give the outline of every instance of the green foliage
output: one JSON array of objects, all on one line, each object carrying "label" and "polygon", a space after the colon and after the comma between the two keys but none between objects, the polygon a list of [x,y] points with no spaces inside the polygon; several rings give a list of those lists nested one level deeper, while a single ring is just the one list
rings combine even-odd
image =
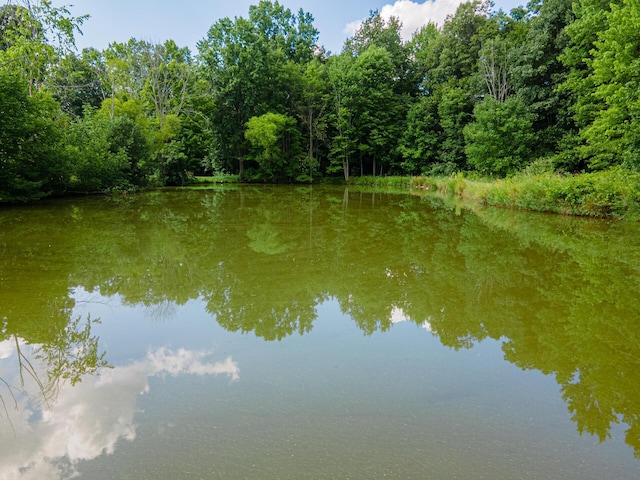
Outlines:
[{"label": "green foliage", "polygon": [[50,0],[42,0],[37,2],[25,1],[15,5],[9,4],[0,6],[0,68],[7,68],[27,82],[30,94],[39,90],[45,82],[47,73],[50,67],[55,61],[58,56],[74,48],[75,34],[88,16],[72,17],[66,7],[55,7]]},{"label": "green foliage", "polygon": [[211,184],[238,183],[240,179],[238,175],[215,175],[213,176],[199,176],[195,178],[195,181],[200,184]]},{"label": "green foliage", "polygon": [[355,118],[352,104],[352,87],[350,81],[350,73],[354,60],[351,55],[343,54],[329,59],[327,67],[328,84],[331,92],[330,97],[330,104],[331,112],[329,116],[329,121],[333,130],[330,142],[330,150],[329,154],[330,164],[327,169],[327,173],[334,173],[341,172],[345,181],[348,181],[351,173],[351,162],[356,150],[356,140],[354,122]]},{"label": "green foliage", "polygon": [[472,119],[473,105],[473,101],[472,97],[467,89],[459,87],[453,83],[444,85],[440,89],[440,95],[438,105],[438,114],[440,121],[440,128],[443,132],[440,136],[440,147],[438,153],[438,160],[441,165],[451,165],[458,169],[464,169],[466,166],[464,128]]},{"label": "green foliage", "polygon": [[527,166],[532,159],[531,148],[534,142],[535,136],[532,128],[533,116],[518,97],[510,97],[505,101],[501,103],[492,97],[488,97],[474,108],[475,121],[465,127],[464,134],[466,141],[466,151],[469,163],[483,174],[503,176],[517,172]]},{"label": "green foliage", "polygon": [[410,107],[407,117],[407,124],[399,144],[399,151],[403,158],[402,169],[409,174],[417,174],[428,170],[430,166],[437,162],[440,149],[440,139],[442,132],[440,125],[438,111],[438,105],[434,96],[422,96]]},{"label": "green foliage", "polygon": [[564,136],[574,131],[575,127],[568,109],[571,103],[571,96],[569,90],[557,88],[566,81],[569,70],[560,60],[559,56],[569,45],[569,38],[567,34],[567,27],[574,19],[573,0],[547,0],[530,5],[533,16],[526,23],[527,27],[524,38],[515,44],[512,50],[512,58],[511,76],[517,96],[522,100],[533,117],[533,127],[537,133],[535,145],[531,147],[536,156],[545,156],[558,151]]},{"label": "green foliage", "polygon": [[402,187],[406,187],[412,184],[412,180],[411,177],[392,176],[365,176],[361,177],[351,177],[350,184],[363,186],[384,187],[394,187],[398,188]]},{"label": "green foliage", "polygon": [[488,18],[489,4],[475,0],[460,4],[454,15],[448,18],[442,28],[442,34],[438,37],[434,48],[439,56],[431,74],[431,81],[434,85],[451,80],[459,81],[468,84],[476,72],[478,60],[484,37],[489,33],[487,29],[492,27]]},{"label": "green foliage", "polygon": [[29,97],[26,81],[15,75],[8,74],[0,70],[0,202],[23,201],[37,199],[62,190],[66,171],[66,167],[60,146],[61,138],[60,125],[56,118],[59,112],[59,107],[49,95],[43,92]]},{"label": "green foliage", "polygon": [[640,174],[621,167],[592,173],[570,176],[562,176],[554,174],[524,175],[490,184],[470,183],[465,190],[465,195],[481,200],[491,205],[495,205],[582,216],[636,219],[640,218]]},{"label": "green foliage", "polygon": [[127,179],[130,184],[139,187],[145,186],[148,176],[153,172],[149,164],[151,157],[151,148],[144,132],[140,126],[128,116],[119,116],[110,122],[107,136],[111,153],[118,156],[123,155],[127,162]]},{"label": "green foliage", "polygon": [[99,113],[88,110],[84,116],[69,126],[66,133],[66,155],[70,163],[69,183],[67,187],[70,191],[91,192],[105,192],[113,190],[131,190],[146,186],[152,173],[151,148],[147,137],[139,125],[134,122],[130,117],[123,115],[112,120]]},{"label": "green foliage", "polygon": [[575,14],[575,20],[567,25],[566,31],[570,41],[559,58],[569,69],[566,81],[560,85],[561,90],[567,90],[575,96],[573,104],[570,108],[578,128],[583,128],[591,123],[595,114],[602,106],[592,95],[595,86],[591,71],[593,59],[593,49],[599,33],[607,29],[608,23],[608,12],[612,4],[621,3],[621,0],[581,0],[573,3],[572,7]]},{"label": "green foliage", "polygon": [[85,50],[80,58],[71,52],[59,61],[47,79],[47,85],[54,97],[60,104],[62,111],[72,118],[80,118],[87,107],[99,107],[107,94],[106,90],[95,67],[92,63],[97,52],[93,50]]},{"label": "green foliage", "polygon": [[110,137],[111,123],[108,119],[89,111],[83,117],[69,126],[66,141],[67,156],[71,159],[71,169],[68,187],[70,191],[89,192],[107,191],[113,188],[125,188],[130,187],[128,180],[129,162],[125,151],[113,147]]},{"label": "green foliage", "polygon": [[402,25],[399,19],[393,16],[388,19],[382,18],[378,11],[371,11],[369,16],[362,24],[353,37],[349,38],[345,41],[343,52],[353,57],[358,57],[362,55],[371,47],[377,47],[387,51],[393,66],[393,74],[391,84],[395,94],[402,95],[414,95],[417,91],[417,74],[414,62],[410,60],[411,48],[401,39],[401,29]]},{"label": "green foliage", "polygon": [[296,121],[287,115],[272,113],[267,113],[258,117],[253,117],[247,122],[245,136],[251,145],[253,157],[259,164],[262,172],[266,178],[272,179],[283,173],[287,173],[290,179],[296,167],[294,163],[298,155],[295,148]]},{"label": "green foliage", "polygon": [[569,43],[559,58],[568,69],[566,81],[559,85],[560,91],[566,91],[571,94],[573,101],[569,108],[576,126],[580,130],[579,137],[573,138],[569,145],[573,148],[561,153],[568,165],[574,164],[580,170],[603,168],[613,163],[610,153],[597,140],[595,145],[589,144],[588,131],[601,110],[606,109],[602,96],[596,95],[597,77],[593,72],[595,47],[598,36],[608,29],[611,6],[622,3],[621,0],[612,1],[606,0],[581,0],[572,4],[576,19],[566,27]]},{"label": "green foliage", "polygon": [[248,148],[244,133],[244,127],[250,118],[270,112],[285,114],[294,117],[295,113],[289,110],[297,103],[293,95],[299,89],[296,80],[298,70],[296,64],[305,64],[313,59],[318,33],[313,26],[313,17],[301,10],[296,15],[278,3],[264,0],[249,9],[249,18],[221,19],[210,28],[205,39],[198,43],[199,59],[209,80],[216,107],[212,117],[212,131],[216,148],[213,154],[218,158],[213,161],[227,171],[243,171]]},{"label": "green foliage", "polygon": [[370,172],[375,176],[386,167],[387,171],[393,168],[393,157],[394,149],[401,131],[402,123],[405,113],[403,98],[393,93],[393,81],[394,69],[389,52],[385,49],[370,45],[355,61],[349,73],[349,80],[352,88],[348,101],[348,107],[354,115],[353,124],[361,163],[360,168],[360,173]]},{"label": "green foliage", "polygon": [[263,0],[249,8],[248,16],[216,21],[198,44],[198,57],[171,40],[157,44],[133,38],[123,43],[114,42],[102,52],[90,48],[79,55],[70,52],[75,36],[86,17],[73,18],[65,8],[54,7],[50,1],[9,3],[0,7],[0,66],[4,111],[1,154],[8,160],[1,166],[0,201],[35,198],[67,191],[104,191],[166,184],[184,185],[202,173],[233,174],[252,180],[315,182],[324,176],[350,179],[351,175],[433,175],[455,178],[456,172],[474,170],[467,174],[501,176],[536,173],[595,171],[618,165],[640,170],[640,109],[637,26],[640,21],[638,5],[630,0],[558,0],[534,1],[509,13],[491,11],[490,2],[466,1],[439,27],[430,23],[403,42],[400,21],[373,11],[337,56],[317,46],[318,34],[311,15],[303,11],[293,12],[276,1]]},{"label": "green foliage", "polygon": [[595,45],[591,76],[595,87],[594,97],[602,102],[603,106],[595,115],[592,123],[582,131],[591,154],[589,165],[590,169],[597,170],[622,163],[640,170],[640,68],[640,39],[637,28],[640,24],[640,5],[634,1],[625,0],[618,6],[612,3],[608,21],[609,28],[600,33]]}]

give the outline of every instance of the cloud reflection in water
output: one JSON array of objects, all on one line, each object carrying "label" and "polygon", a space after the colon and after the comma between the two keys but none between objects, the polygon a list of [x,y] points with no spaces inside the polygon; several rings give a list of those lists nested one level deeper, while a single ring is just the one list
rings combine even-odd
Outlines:
[{"label": "cloud reflection in water", "polygon": [[[136,437],[135,413],[137,396],[149,391],[149,378],[162,375],[177,376],[187,374],[203,376],[208,375],[227,375],[233,382],[239,379],[239,366],[229,357],[222,361],[211,363],[206,361],[212,352],[181,349],[173,351],[163,347],[149,352],[144,359],[125,366],[101,370],[99,375],[85,377],[74,387],[63,388],[57,398],[48,404],[39,400],[30,392],[23,395],[15,394],[15,401],[4,389],[1,393],[7,408],[0,419],[4,423],[0,437],[0,480],[59,480],[77,477],[78,473],[74,467],[80,461],[93,459],[104,453],[112,454],[119,439],[131,441]],[[19,385],[19,372],[15,371],[8,375],[7,363],[17,364],[10,351],[9,341],[0,342],[0,376],[10,384]],[[6,414],[11,416],[7,419],[3,418]]]}]

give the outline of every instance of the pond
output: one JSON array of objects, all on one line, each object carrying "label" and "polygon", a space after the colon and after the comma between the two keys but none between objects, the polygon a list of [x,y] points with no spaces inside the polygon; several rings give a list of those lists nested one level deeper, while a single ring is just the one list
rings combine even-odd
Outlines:
[{"label": "pond", "polygon": [[382,479],[636,479],[640,468],[640,225],[454,205],[425,194],[395,193],[343,187],[220,187],[155,191],[128,197],[66,199],[0,209],[0,479]]}]

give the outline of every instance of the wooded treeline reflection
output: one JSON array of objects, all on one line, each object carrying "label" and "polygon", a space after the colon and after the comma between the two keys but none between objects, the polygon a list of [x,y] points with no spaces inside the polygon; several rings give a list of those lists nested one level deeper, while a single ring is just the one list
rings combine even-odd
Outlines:
[{"label": "wooded treeline reflection", "polygon": [[80,287],[106,296],[119,295],[124,303],[152,307],[201,299],[212,317],[228,331],[250,332],[267,340],[280,340],[294,333],[303,334],[312,330],[318,304],[332,297],[366,334],[391,328],[394,311],[430,329],[446,347],[466,348],[485,338],[502,339],[505,358],[520,367],[554,375],[578,429],[606,440],[612,423],[621,421],[629,425],[626,441],[640,458],[640,307],[636,301],[640,285],[640,246],[637,226],[487,209],[473,214],[448,207],[435,198],[328,187],[227,187],[216,189],[153,192],[129,198],[67,200],[49,205],[21,207],[0,213],[0,318],[2,322],[0,342],[17,336],[32,344],[51,344],[73,325],[74,289]]}]

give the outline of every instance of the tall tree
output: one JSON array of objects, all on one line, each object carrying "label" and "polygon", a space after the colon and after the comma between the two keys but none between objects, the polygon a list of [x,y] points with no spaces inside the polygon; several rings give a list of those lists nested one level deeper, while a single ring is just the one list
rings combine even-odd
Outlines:
[{"label": "tall tree", "polygon": [[301,73],[301,100],[299,110],[302,123],[306,128],[308,136],[307,153],[308,177],[312,182],[314,169],[318,168],[320,164],[319,154],[319,142],[326,141],[327,119],[329,98],[326,74],[326,66],[317,56],[313,61],[309,62]]},{"label": "tall tree", "polygon": [[65,157],[60,147],[61,139],[60,125],[56,120],[60,112],[59,107],[47,92],[40,92],[29,96],[29,84],[18,75],[6,73],[0,70],[0,202],[32,200],[63,191],[68,172]]},{"label": "tall tree", "polygon": [[637,32],[640,21],[640,4],[632,0],[623,0],[621,5],[611,4],[611,11],[608,15],[608,28],[599,34],[593,52],[592,72],[588,78],[596,88],[593,95],[603,106],[595,114],[593,122],[582,131],[590,151],[589,168],[598,169],[622,163],[640,170],[640,69],[640,37]]},{"label": "tall tree", "polygon": [[[210,28],[206,38],[198,43],[200,65],[210,80],[212,93],[216,102],[216,109],[213,120],[217,162],[223,164],[227,170],[244,171],[244,159],[248,147],[244,134],[245,127],[250,118],[270,112],[288,114],[294,107],[290,82],[292,69],[286,65],[290,62],[303,64],[313,59],[318,33],[313,26],[313,17],[301,10],[295,15],[277,2],[263,0],[257,5],[250,7],[249,18],[221,19]],[[229,160],[235,160],[236,165],[230,164]]]},{"label": "tall tree", "polygon": [[284,174],[291,179],[296,170],[296,152],[297,143],[295,139],[297,125],[295,119],[286,115],[273,113],[268,113],[263,115],[251,118],[247,124],[245,135],[246,139],[250,142],[255,160],[260,164],[261,170],[266,179],[272,180]]},{"label": "tall tree", "polygon": [[[461,4],[453,15],[448,17],[439,33],[433,32],[433,27],[428,27],[417,35],[413,48],[421,79],[420,94],[430,100],[420,100],[421,105],[413,108],[425,110],[430,114],[425,124],[412,111],[412,122],[406,132],[401,150],[415,154],[407,144],[411,137],[419,137],[420,132],[424,132],[425,148],[429,145],[438,145],[436,153],[430,148],[424,152],[429,157],[420,159],[419,163],[425,165],[420,169],[439,174],[449,174],[457,170],[466,168],[465,144],[463,129],[473,118],[472,114],[475,103],[485,90],[484,82],[478,74],[478,69],[482,47],[486,40],[495,37],[498,27],[497,23],[489,18],[489,4],[476,1]],[[437,160],[431,159],[434,154]],[[412,168],[413,162],[407,166]]]},{"label": "tall tree", "polygon": [[341,172],[345,181],[349,180],[351,173],[351,162],[356,150],[357,141],[354,128],[355,115],[351,105],[353,92],[350,81],[354,58],[349,54],[344,52],[340,55],[331,57],[328,62],[327,67],[328,80],[330,92],[330,111],[329,120],[332,131],[329,156],[330,163],[327,169],[327,173],[334,173]]},{"label": "tall tree", "polygon": [[400,95],[395,94],[393,90],[394,66],[389,53],[386,49],[372,45],[356,59],[350,74],[351,87],[353,92],[350,104],[351,108],[355,115],[354,125],[358,141],[358,147],[360,158],[360,172],[362,176],[365,172],[375,175],[391,168],[394,158],[395,150],[405,116],[405,103]]},{"label": "tall tree", "polygon": [[74,52],[69,53],[56,64],[48,78],[47,83],[55,99],[60,103],[62,110],[73,118],[82,117],[85,107],[98,108],[108,95],[108,86],[104,84],[101,70],[96,68],[94,62],[100,53],[93,49],[85,49],[79,57]]},{"label": "tall tree", "polygon": [[402,167],[404,172],[410,174],[428,173],[432,165],[437,164],[441,133],[440,120],[438,113],[438,100],[436,83],[431,80],[432,73],[438,61],[439,51],[435,46],[440,44],[438,39],[440,32],[434,24],[428,24],[415,33],[407,46],[416,76],[416,85],[419,93],[415,101],[411,104],[407,113],[406,126],[399,143],[399,152],[402,157]]},{"label": "tall tree", "polygon": [[530,16],[520,22],[526,24],[525,38],[519,38],[513,49],[510,72],[515,92],[534,116],[533,127],[537,133],[535,146],[533,150],[537,156],[545,156],[557,152],[564,138],[575,134],[575,128],[569,112],[569,108],[571,100],[569,92],[558,88],[566,80],[569,70],[560,60],[561,53],[567,48],[569,41],[566,28],[574,19],[573,0],[547,0],[543,2],[537,0],[529,3]]},{"label": "tall tree", "polygon": [[183,112],[190,90],[193,74],[193,69],[191,65],[191,54],[187,47],[179,48],[172,39],[162,44],[151,44],[147,42],[141,42],[141,62],[146,73],[146,80],[143,92],[143,98],[147,99],[152,108],[161,131],[165,125],[165,118],[169,115],[179,116]]},{"label": "tall tree", "polygon": [[411,175],[431,173],[433,166],[438,163],[438,157],[442,132],[438,110],[438,103],[435,95],[424,95],[411,105],[407,115],[406,126],[400,141],[399,150],[403,159],[402,167],[404,172]]},{"label": "tall tree", "polygon": [[594,153],[586,143],[585,129],[592,124],[599,111],[603,108],[602,98],[594,95],[596,88],[596,78],[593,74],[593,51],[599,34],[608,29],[610,6],[622,4],[622,0],[579,0],[571,4],[576,18],[565,28],[569,41],[560,58],[563,63],[568,69],[567,78],[559,87],[562,91],[567,91],[571,96],[571,103],[569,108],[577,129],[580,129],[580,136],[575,138],[565,149],[561,158],[561,167],[575,171],[582,170],[592,167],[591,162]]},{"label": "tall tree", "polygon": [[417,87],[415,65],[410,59],[411,50],[401,38],[401,32],[402,24],[398,18],[393,16],[388,19],[384,19],[377,10],[373,10],[352,37],[348,38],[344,45],[344,52],[356,57],[366,52],[369,47],[373,46],[387,50],[393,65],[394,73],[392,81],[393,91],[397,94],[404,94],[415,95]]},{"label": "tall tree", "polygon": [[529,164],[532,159],[532,147],[535,136],[532,128],[533,116],[518,96],[512,96],[501,102],[493,97],[488,97],[482,102],[477,104],[474,109],[475,120],[464,128],[464,134],[466,143],[465,150],[469,164],[483,174],[503,176],[514,173]]},{"label": "tall tree", "polygon": [[20,75],[27,81],[30,95],[41,88],[45,80],[48,70],[57,57],[63,55],[75,46],[75,34],[80,31],[80,26],[89,16],[72,17],[67,7],[53,7],[51,0],[17,0],[6,4],[0,7],[0,69],[8,69]]}]

